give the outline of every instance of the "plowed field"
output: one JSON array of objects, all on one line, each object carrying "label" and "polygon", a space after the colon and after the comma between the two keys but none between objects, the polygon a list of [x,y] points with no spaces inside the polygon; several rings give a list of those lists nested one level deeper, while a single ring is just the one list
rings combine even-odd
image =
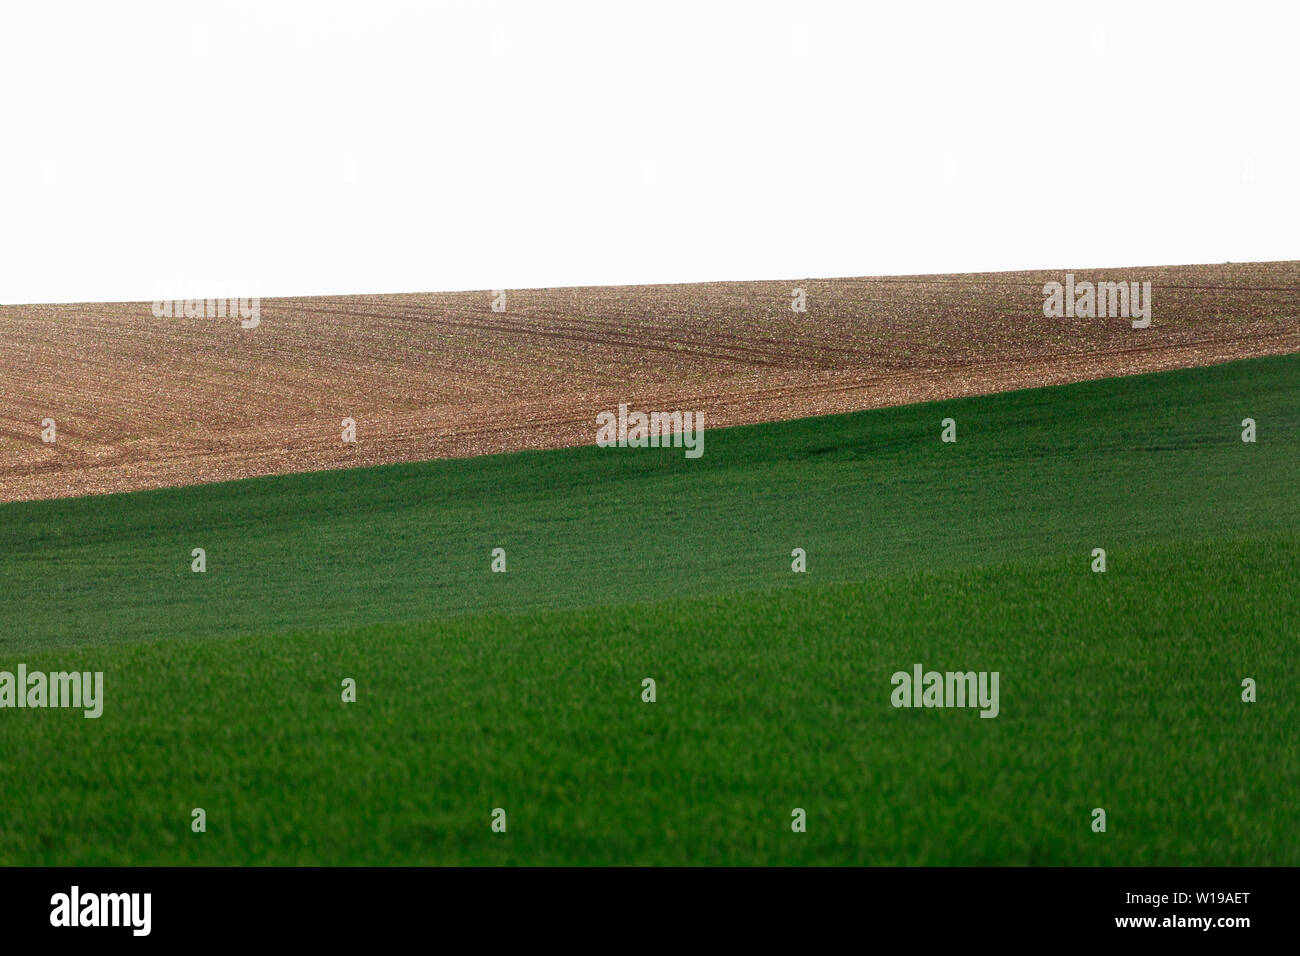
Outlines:
[{"label": "plowed field", "polygon": [[[1135,330],[1128,319],[1043,318],[1043,283],[1064,280],[1064,271],[508,291],[505,312],[493,312],[490,292],[263,299],[260,327],[243,330],[237,318],[154,318],[149,303],[0,306],[0,501],[94,494],[274,474],[594,443],[596,413],[626,401],[635,408],[703,411],[709,427],[805,417],[1300,351],[1300,262],[1075,271],[1076,280],[1151,281],[1152,326]],[[343,418],[357,421],[357,442],[341,442]],[[795,287],[807,290],[807,312],[791,311]],[[55,419],[58,440],[42,442],[41,421]]]}]

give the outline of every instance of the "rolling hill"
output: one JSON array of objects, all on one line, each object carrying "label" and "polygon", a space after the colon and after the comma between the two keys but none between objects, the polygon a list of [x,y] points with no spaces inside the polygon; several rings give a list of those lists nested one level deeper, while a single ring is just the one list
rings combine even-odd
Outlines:
[{"label": "rolling hill", "polygon": [[[749,863],[1296,864],[1295,747],[1300,551],[1300,356],[1281,357],[712,431],[704,458],[688,460],[677,450],[572,448],[272,477],[116,495],[13,503],[0,507],[0,667],[105,672],[104,715],[92,721],[68,710],[0,711],[0,790],[14,796],[0,812],[2,863]],[[891,674],[917,665],[1001,674],[1000,714],[891,707]],[[506,834],[488,828],[496,807],[510,814]],[[491,549],[507,551],[507,573],[490,571]],[[208,832],[190,831],[194,807],[206,809]],[[940,442],[942,419],[955,419],[958,441]],[[206,549],[207,571],[190,571],[192,548]],[[1258,682],[1258,703],[1241,701],[1243,679]],[[1241,441],[1243,418],[1257,421],[1258,442]],[[807,572],[791,572],[792,549],[807,551]],[[1091,832],[1091,811],[1108,813],[1108,832]],[[791,832],[793,809],[807,811],[807,833]],[[1096,547],[1108,552],[1104,575],[1090,569]],[[356,680],[357,702],[341,701],[343,679]],[[645,678],[657,681],[655,703],[641,700]]]}]

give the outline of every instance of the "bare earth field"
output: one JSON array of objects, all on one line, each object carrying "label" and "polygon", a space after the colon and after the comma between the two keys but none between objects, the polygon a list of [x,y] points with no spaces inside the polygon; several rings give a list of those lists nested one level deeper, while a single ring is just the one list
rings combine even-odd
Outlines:
[{"label": "bare earth field", "polygon": [[[644,410],[703,410],[708,427],[812,416],[1300,351],[1300,262],[1074,271],[1078,280],[1151,281],[1154,319],[1148,329],[1133,329],[1128,319],[1043,318],[1043,286],[1066,271],[582,288],[508,291],[506,312],[492,312],[490,292],[263,299],[259,328],[241,329],[239,319],[155,318],[148,303],[0,306],[0,501],[94,494],[294,472],[594,443],[596,414],[624,402]],[[357,443],[341,442],[341,419],[357,420]],[[56,419],[57,442],[41,442],[41,420]],[[807,290],[807,312],[790,310],[795,286]]]}]

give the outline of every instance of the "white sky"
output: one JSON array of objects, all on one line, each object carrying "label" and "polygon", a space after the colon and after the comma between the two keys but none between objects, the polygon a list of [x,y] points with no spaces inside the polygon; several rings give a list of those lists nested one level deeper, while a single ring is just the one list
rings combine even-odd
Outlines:
[{"label": "white sky", "polygon": [[1299,3],[1027,3],[671,2],[257,3],[5,3],[0,12],[0,303],[403,291],[1300,259]]}]

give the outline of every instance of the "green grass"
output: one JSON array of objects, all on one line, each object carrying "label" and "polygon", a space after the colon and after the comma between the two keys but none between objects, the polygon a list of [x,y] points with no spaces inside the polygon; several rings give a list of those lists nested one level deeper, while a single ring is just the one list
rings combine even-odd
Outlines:
[{"label": "green grass", "polygon": [[[701,460],[671,452],[583,449],[302,476],[0,508],[0,668],[104,670],[107,701],[99,721],[68,711],[0,710],[0,863],[759,863],[1300,864],[1297,642],[1300,558],[1300,356],[710,433]],[[1002,714],[890,707],[890,674],[919,662],[934,670],[998,670]],[[189,548],[208,548],[208,573],[189,573]],[[938,442],[940,418],[958,419],[958,444]],[[509,551],[508,574],[488,573],[488,551]],[[809,573],[790,574],[789,550],[807,548]],[[1240,442],[1241,418],[1259,421],[1259,444]],[[1107,548],[1107,574],[1089,572],[1091,548]],[[191,807],[206,808],[208,833],[189,831]],[[358,680],[358,703],[340,702],[341,678]],[[488,829],[493,807],[508,810],[508,833]],[[1108,832],[1090,832],[1091,808],[1107,809]],[[790,832],[792,808],[808,811],[808,833]],[[1242,678],[1258,681],[1259,703],[1241,702]],[[640,701],[642,678],[658,681],[657,703]]]}]

